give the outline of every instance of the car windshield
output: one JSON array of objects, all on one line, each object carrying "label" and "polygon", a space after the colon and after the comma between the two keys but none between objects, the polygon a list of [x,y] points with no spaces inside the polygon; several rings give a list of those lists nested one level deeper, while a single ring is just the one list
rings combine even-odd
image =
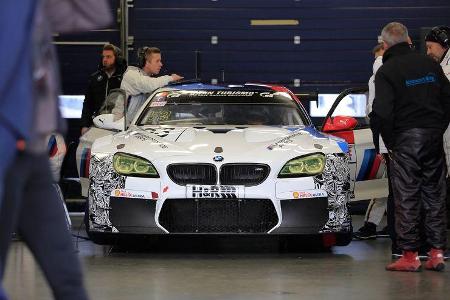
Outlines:
[{"label": "car windshield", "polygon": [[207,91],[176,91],[162,92],[155,95],[144,110],[138,120],[137,125],[250,125],[291,126],[304,125],[307,119],[303,114],[294,100],[286,92],[249,91],[209,90]]}]

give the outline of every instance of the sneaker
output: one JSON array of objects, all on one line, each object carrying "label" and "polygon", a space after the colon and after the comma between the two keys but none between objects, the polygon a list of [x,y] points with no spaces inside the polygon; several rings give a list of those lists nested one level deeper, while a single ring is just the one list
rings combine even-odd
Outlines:
[{"label": "sneaker", "polygon": [[[420,260],[424,261],[428,260],[429,257],[428,252],[429,252],[431,248],[430,246],[425,246],[427,247],[421,247],[419,250],[419,255]],[[450,255],[450,250],[447,250],[443,252],[443,257],[444,261],[447,261],[449,259]]]},{"label": "sneaker", "polygon": [[386,266],[386,270],[391,271],[413,272],[417,272],[421,271],[421,263],[419,259],[418,254],[417,252],[407,251],[403,251],[403,254],[401,258],[390,264]]},{"label": "sneaker", "polygon": [[445,269],[445,265],[443,251],[444,250],[440,249],[432,248],[428,254],[429,254],[429,258],[424,267],[428,270],[438,271],[442,271]]},{"label": "sneaker", "polygon": [[376,239],[377,235],[376,229],[376,225],[373,223],[369,222],[365,222],[365,223],[358,231],[354,233],[354,237],[357,239],[361,240]]},{"label": "sneaker", "polygon": [[390,235],[388,233],[387,226],[385,226],[382,230],[377,232],[377,236],[375,237],[380,238],[390,237]]}]

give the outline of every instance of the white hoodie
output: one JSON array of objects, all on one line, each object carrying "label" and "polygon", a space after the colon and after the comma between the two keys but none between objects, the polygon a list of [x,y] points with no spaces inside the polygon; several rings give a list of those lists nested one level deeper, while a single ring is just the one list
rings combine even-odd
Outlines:
[{"label": "white hoodie", "polygon": [[[373,102],[375,98],[375,75],[378,70],[382,65],[383,64],[382,59],[383,56],[379,55],[375,60],[373,64],[373,73],[369,80],[368,84],[369,88],[369,92],[368,101],[366,109],[367,115],[372,111]],[[380,134],[379,139],[379,149],[380,153],[388,153],[387,149],[382,138]]]},{"label": "white hoodie", "polygon": [[[449,177],[450,175],[450,127],[448,127],[444,134],[444,147],[446,159],[448,175]],[[440,64],[442,68],[444,73],[449,80],[450,82],[450,48],[445,55],[443,59]]]},{"label": "white hoodie", "polygon": [[382,65],[383,64],[382,60],[382,56],[380,54],[375,60],[373,64],[373,73],[369,80],[368,84],[369,86],[369,92],[367,108],[366,109],[368,114],[372,111],[372,107],[375,96],[375,75],[378,70]]}]

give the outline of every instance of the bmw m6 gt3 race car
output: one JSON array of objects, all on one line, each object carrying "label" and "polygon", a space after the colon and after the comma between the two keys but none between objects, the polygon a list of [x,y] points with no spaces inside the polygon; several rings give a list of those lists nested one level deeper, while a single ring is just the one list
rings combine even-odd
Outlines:
[{"label": "bmw m6 gt3 race car", "polygon": [[[322,236],[327,246],[348,244],[351,240],[352,226],[348,206],[351,197],[355,197],[355,177],[362,164],[356,164],[355,134],[343,134],[344,138],[351,139],[351,145],[341,138],[319,132],[313,125],[303,106],[294,94],[284,87],[252,84],[229,86],[189,84],[161,88],[151,95],[125,131],[124,120],[114,121],[114,114],[104,114],[96,117],[95,124],[80,140],[77,156],[81,180],[88,197],[86,216],[87,231],[93,242],[110,243],[112,237],[127,234],[162,235],[173,234],[218,234],[313,235]],[[325,127],[330,131],[350,132],[356,124],[355,119],[342,117],[333,125],[331,115]],[[119,99],[126,96],[118,90]]]}]

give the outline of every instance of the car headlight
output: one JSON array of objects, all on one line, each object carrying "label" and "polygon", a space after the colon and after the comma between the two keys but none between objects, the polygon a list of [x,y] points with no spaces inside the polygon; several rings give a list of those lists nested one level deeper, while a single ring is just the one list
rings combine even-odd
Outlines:
[{"label": "car headlight", "polygon": [[151,177],[155,178],[160,177],[155,167],[151,163],[151,162],[143,158],[124,153],[118,152],[113,157],[113,167],[116,172],[122,175],[141,177]]},{"label": "car headlight", "polygon": [[287,162],[283,167],[280,172],[278,176],[279,178],[288,177],[297,177],[312,176],[320,174],[323,170],[325,165],[325,154],[320,153],[313,154],[295,158]]}]

